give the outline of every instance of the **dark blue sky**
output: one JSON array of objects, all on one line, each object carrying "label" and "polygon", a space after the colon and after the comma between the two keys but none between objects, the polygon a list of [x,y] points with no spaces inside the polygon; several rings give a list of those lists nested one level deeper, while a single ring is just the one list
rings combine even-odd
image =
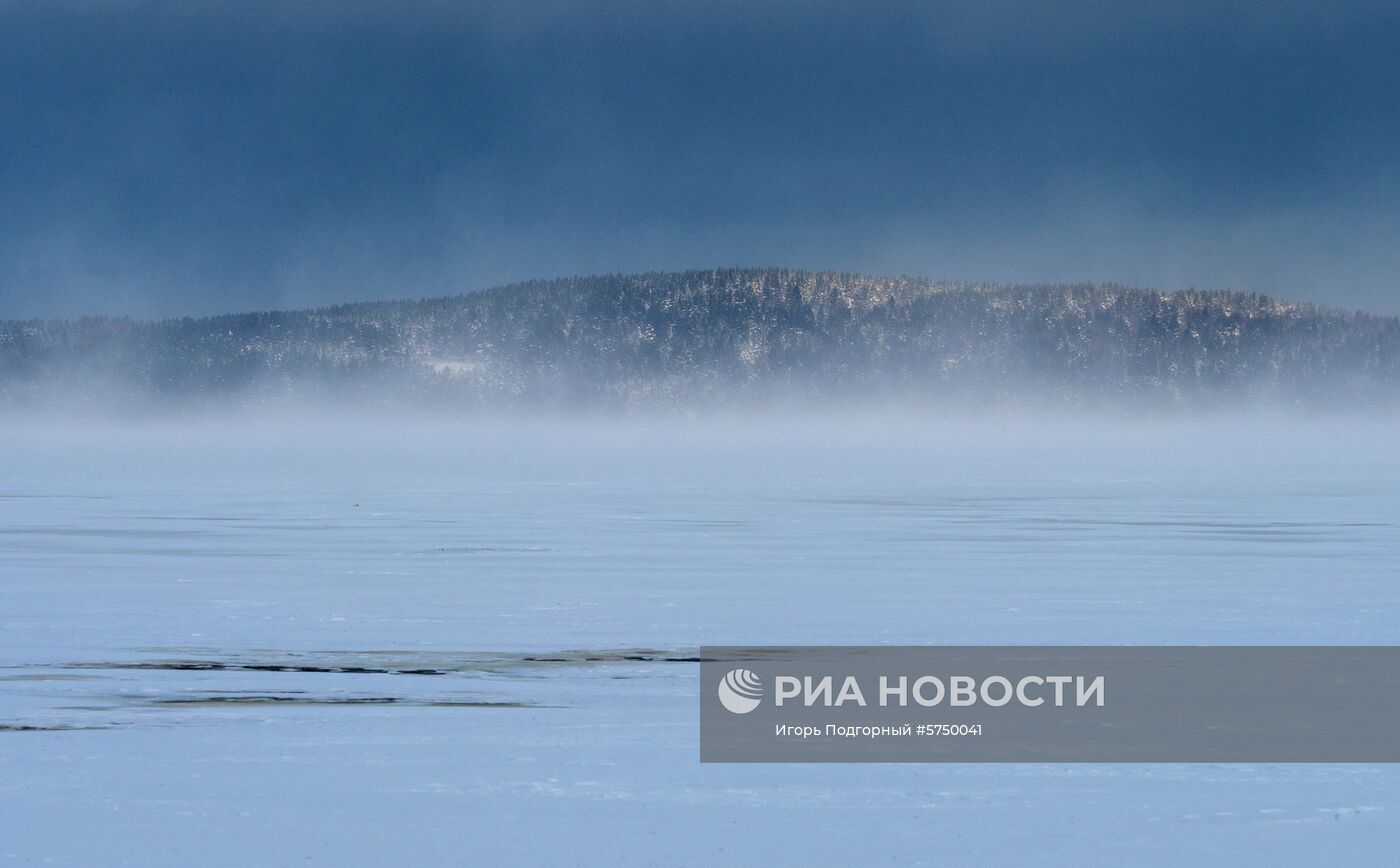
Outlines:
[{"label": "dark blue sky", "polygon": [[1400,313],[1400,4],[1386,3],[996,3],[598,2],[422,3],[0,0],[0,318],[84,313],[185,314],[456,292],[529,277],[722,265],[781,265],[993,281],[1109,280],[1170,288],[1229,288]]}]

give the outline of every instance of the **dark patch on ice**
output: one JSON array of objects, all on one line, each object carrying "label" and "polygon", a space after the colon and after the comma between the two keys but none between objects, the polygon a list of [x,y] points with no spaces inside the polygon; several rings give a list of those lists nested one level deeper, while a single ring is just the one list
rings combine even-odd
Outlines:
[{"label": "dark patch on ice", "polygon": [[[514,671],[524,675],[533,668],[577,666],[618,663],[661,663],[692,664],[712,661],[692,652],[668,651],[652,649],[611,649],[607,650],[573,650],[542,654],[478,652],[329,651],[325,652],[283,652],[263,650],[240,655],[121,661],[79,661],[45,668],[76,670],[89,669],[118,670],[202,671],[225,671],[315,674],[445,676],[460,674],[508,674]],[[140,649],[148,654],[159,649]]]},{"label": "dark patch on ice", "polygon": [[446,670],[419,668],[386,668],[355,666],[316,665],[189,660],[185,661],[143,661],[100,663],[75,663],[70,665],[75,668],[127,669],[144,670],[193,671],[241,671],[295,673],[352,674],[446,675]]},{"label": "dark patch on ice", "polygon": [[44,724],[0,724],[0,733],[9,732],[13,733],[22,732],[46,732],[99,730],[112,728],[111,726],[101,725]]},{"label": "dark patch on ice", "polygon": [[676,656],[663,654],[627,653],[605,654],[587,654],[583,656],[526,656],[519,658],[522,663],[599,663],[626,661],[635,662],[690,663],[709,662],[704,658],[696,656]]},{"label": "dark patch on ice", "polygon": [[[709,661],[694,650],[670,650],[649,648],[577,649],[541,653],[470,651],[339,650],[315,652],[247,649],[237,652],[197,646],[132,648],[139,655],[127,660],[77,661],[64,664],[29,664],[10,668],[32,670],[7,676],[13,680],[101,678],[100,671],[110,673],[122,683],[141,682],[145,690],[71,698],[93,704],[61,706],[62,711],[75,715],[73,723],[2,725],[0,730],[16,731],[108,729],[116,725],[160,725],[156,719],[144,716],[133,722],[84,725],[82,716],[112,713],[119,708],[176,711],[182,709],[362,706],[413,708],[565,708],[532,698],[514,698],[489,691],[436,690],[420,695],[405,682],[356,682],[365,692],[350,690],[352,682],[315,679],[272,679],[274,674],[345,676],[394,676],[455,677],[498,686],[501,680],[527,681],[567,676],[581,668],[604,667],[597,676],[637,678],[652,664],[694,664]],[[261,683],[248,684],[246,679],[212,677],[184,684],[151,675],[148,679],[114,675],[119,671],[183,673],[270,673]],[[455,682],[445,680],[431,683],[445,687]],[[182,718],[162,715],[167,722]]]},{"label": "dark patch on ice", "polygon": [[221,694],[168,697],[142,700],[147,704],[155,706],[179,706],[188,707],[238,705],[276,705],[281,706],[304,705],[312,706],[327,705],[395,705],[425,707],[484,708],[529,708],[540,707],[535,703],[523,701],[463,700],[399,697],[395,696],[312,696],[296,694],[268,694]]}]

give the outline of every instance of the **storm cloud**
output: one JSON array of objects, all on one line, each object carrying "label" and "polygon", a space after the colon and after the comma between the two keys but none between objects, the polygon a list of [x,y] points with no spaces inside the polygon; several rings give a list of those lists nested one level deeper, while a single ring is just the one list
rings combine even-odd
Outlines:
[{"label": "storm cloud", "polygon": [[453,293],[538,276],[733,265],[781,265],[986,281],[1116,281],[1167,288],[1230,288],[1381,312],[1400,312],[1400,52],[1400,8],[1382,3],[907,3],[431,2],[0,2],[0,317],[111,314],[176,315]]}]

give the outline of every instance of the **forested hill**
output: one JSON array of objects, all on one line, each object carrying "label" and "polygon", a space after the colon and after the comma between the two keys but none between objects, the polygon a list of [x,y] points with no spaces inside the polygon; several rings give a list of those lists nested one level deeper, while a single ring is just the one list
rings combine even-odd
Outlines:
[{"label": "forested hill", "polygon": [[1124,400],[1175,404],[1393,402],[1400,393],[1400,319],[1320,309],[1255,295],[1209,292],[1164,293],[1111,285],[986,286],[783,270],[719,270],[535,281],[454,297],[162,321],[99,318],[0,322],[0,400],[23,405],[58,397],[71,400],[132,394],[174,402],[209,396],[378,396],[417,402],[457,404],[678,405],[804,397],[1005,402],[1038,399],[1079,405]]}]

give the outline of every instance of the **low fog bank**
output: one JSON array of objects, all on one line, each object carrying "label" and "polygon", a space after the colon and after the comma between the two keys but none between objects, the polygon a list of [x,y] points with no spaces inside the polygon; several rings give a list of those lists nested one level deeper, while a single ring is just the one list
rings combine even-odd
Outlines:
[{"label": "low fog bank", "polygon": [[533,281],[461,296],[180,320],[89,319],[63,322],[0,322],[0,413],[23,414],[70,410],[116,415],[174,410],[266,410],[312,402],[367,413],[654,413],[760,412],[775,405],[861,412],[886,405],[965,411],[1233,411],[1302,407],[1349,413],[1381,404],[1400,408],[1400,320],[1227,292],[1168,293],[1116,285],[987,285],[795,270],[742,268]]},{"label": "low fog bank", "polygon": [[285,409],[234,415],[204,411],[118,419],[52,415],[0,420],[0,494],[105,480],[115,484],[184,486],[227,482],[284,486],[305,483],[354,485],[357,480],[396,479],[427,488],[463,479],[545,481],[666,477],[696,483],[777,477],[918,476],[931,479],[975,476],[1072,478],[1078,475],[1270,474],[1281,480],[1331,474],[1391,474],[1400,464],[1400,448],[1395,437],[1400,415],[1383,413],[1343,418],[1302,412],[1217,414],[940,412],[894,409],[855,411],[782,410],[720,414],[466,416],[423,413],[384,415],[320,408]]}]

